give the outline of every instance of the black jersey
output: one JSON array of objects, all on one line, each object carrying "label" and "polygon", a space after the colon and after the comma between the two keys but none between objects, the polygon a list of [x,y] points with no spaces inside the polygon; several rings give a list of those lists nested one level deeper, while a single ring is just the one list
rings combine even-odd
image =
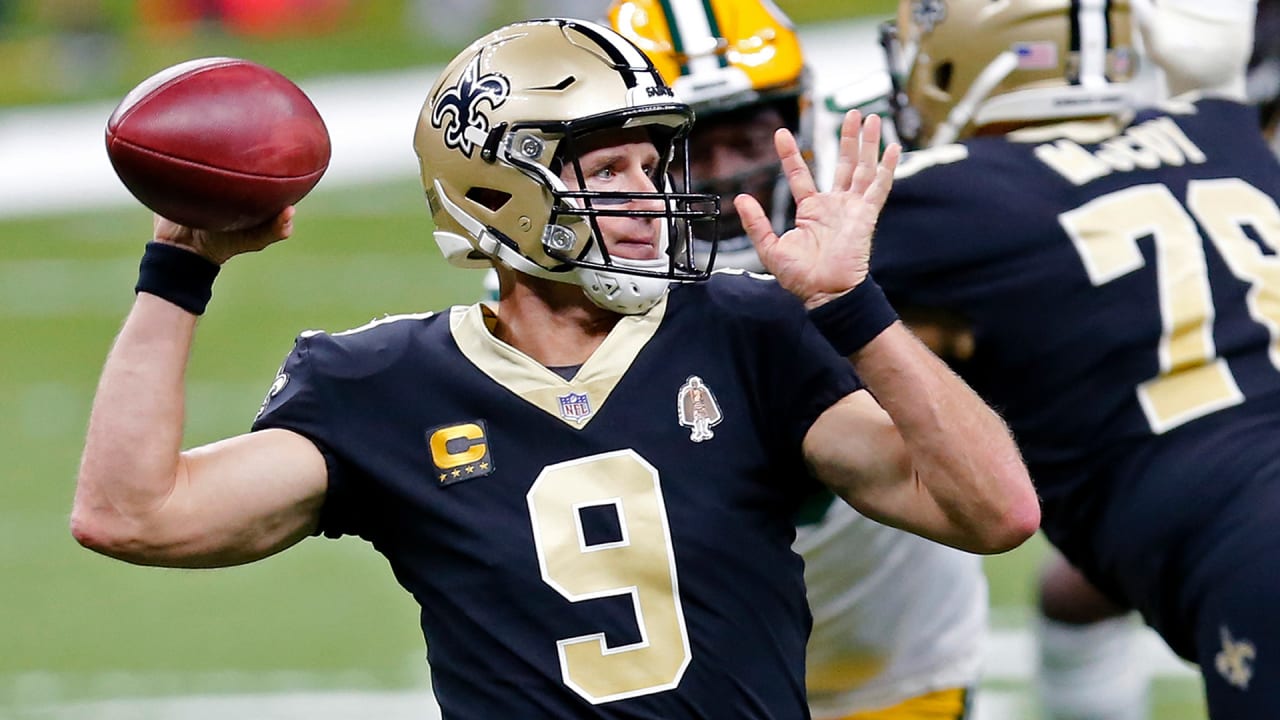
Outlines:
[{"label": "black jersey", "polygon": [[568,381],[491,336],[484,306],[457,307],[443,314],[392,317],[346,333],[302,335],[287,360],[255,428],[284,427],[310,437],[326,456],[330,480],[320,528],[327,535],[355,534],[369,541],[388,558],[399,581],[419,602],[435,691],[446,718],[805,718],[803,660],[809,623],[800,560],[791,550],[794,513],[815,484],[807,478],[799,446],[812,421],[836,400],[861,387],[851,368],[807,321],[802,306],[771,281],[721,273],[706,283],[675,287],[664,302],[646,315],[624,317],[596,352]]},{"label": "black jersey", "polygon": [[1204,100],[1143,112],[1120,129],[1073,123],[972,140],[907,155],[878,227],[872,265],[874,275],[899,307],[944,308],[959,314],[975,331],[975,354],[963,370],[966,379],[1008,420],[1032,470],[1073,465],[1083,473],[1112,462],[1104,451],[1163,435],[1225,409],[1251,402],[1273,402],[1280,389],[1280,264],[1274,255],[1280,246],[1280,170],[1257,132],[1254,109],[1224,100]]}]

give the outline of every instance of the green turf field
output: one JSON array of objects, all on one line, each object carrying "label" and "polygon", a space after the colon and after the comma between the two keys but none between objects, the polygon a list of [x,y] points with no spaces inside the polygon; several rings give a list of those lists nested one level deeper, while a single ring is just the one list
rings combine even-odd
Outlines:
[{"label": "green turf field", "polygon": [[[365,685],[400,685],[420,681],[422,648],[412,607],[394,585],[379,558],[359,543],[315,541],[259,565],[218,572],[172,571],[126,566],[80,549],[67,532],[67,517],[89,405],[101,362],[130,302],[140,244],[150,235],[149,216],[142,209],[0,224],[1,331],[11,339],[0,363],[7,431],[0,440],[10,472],[0,487],[0,566],[6,619],[0,633],[0,676],[46,671],[68,678],[55,691],[72,695],[104,689],[94,677],[106,673],[212,675],[229,669],[257,673],[298,669],[316,673],[317,684],[358,668]],[[219,284],[216,308],[203,322],[191,368],[189,445],[246,430],[275,370],[302,328],[350,328],[387,311],[431,307],[476,292],[479,274],[440,273],[418,188],[409,185],[317,196],[304,203],[295,241],[231,263]],[[0,708],[16,687],[0,678]]]},{"label": "green turf field", "polygon": [[[257,565],[217,571],[178,571],[128,566],[80,549],[67,532],[67,518],[89,404],[103,357],[130,304],[137,259],[150,230],[147,212],[133,209],[0,223],[0,331],[8,340],[0,362],[0,415],[7,419],[0,447],[10,472],[0,486],[0,572],[5,620],[0,628],[0,717],[20,718],[35,704],[116,697],[266,692],[286,690],[376,690],[426,687],[426,674],[415,609],[375,552],[358,541],[313,540]],[[219,279],[210,311],[201,324],[191,368],[187,444],[196,444],[245,430],[296,332],[309,328],[337,330],[359,325],[386,312],[420,311],[471,299],[478,293],[480,274],[445,268],[431,240],[427,213],[415,181],[389,185],[318,192],[301,204],[294,238],[262,253],[233,259]],[[1044,547],[1038,539],[1016,552],[989,561],[996,626],[1017,628],[1026,621],[1032,571]],[[1161,680],[1153,717],[1168,720],[1204,717],[1196,681]],[[1025,694],[1025,685],[999,680],[992,689]]]}]

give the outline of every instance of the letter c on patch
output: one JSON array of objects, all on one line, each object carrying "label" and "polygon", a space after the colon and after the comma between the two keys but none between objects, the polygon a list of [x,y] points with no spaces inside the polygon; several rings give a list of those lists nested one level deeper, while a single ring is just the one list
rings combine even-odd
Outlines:
[{"label": "letter c on patch", "polygon": [[472,463],[482,459],[488,451],[484,430],[474,422],[439,428],[430,436],[429,443],[433,461],[439,469],[448,469]]}]

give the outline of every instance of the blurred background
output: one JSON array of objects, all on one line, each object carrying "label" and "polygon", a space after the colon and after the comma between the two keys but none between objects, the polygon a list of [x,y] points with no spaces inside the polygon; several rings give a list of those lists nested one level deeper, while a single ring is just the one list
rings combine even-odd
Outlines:
[{"label": "blurred background", "polygon": [[[513,20],[548,15],[594,18],[603,14],[604,3],[594,0],[0,0],[0,66],[6,70],[0,78],[0,105],[64,102],[121,95],[142,78],[161,68],[196,56],[221,55],[244,57],[266,64],[295,79],[332,73],[367,72],[447,60],[465,44],[489,29]],[[799,24],[846,20],[859,16],[892,14],[893,0],[786,0],[781,7]]]},{"label": "blurred background", "polygon": [[[237,258],[218,281],[213,306],[201,324],[190,372],[188,447],[246,430],[296,333],[309,327],[340,331],[390,312],[410,312],[475,301],[481,291],[481,274],[445,268],[434,246],[410,142],[417,111],[439,64],[491,27],[523,17],[558,14],[595,18],[605,9],[599,0],[0,0],[0,299],[0,454],[6,471],[0,478],[0,719],[377,718],[434,718],[416,610],[375,551],[357,540],[310,540],[279,556],[251,566],[215,571],[178,571],[128,566],[84,551],[69,537],[67,522],[78,459],[97,373],[130,303],[138,258],[150,232],[150,214],[131,200],[110,171],[101,139],[107,116],[126,90],[163,67],[198,56],[230,55],[268,64],[294,79],[314,98],[334,137],[333,165],[314,193],[300,204],[294,239],[259,255]],[[1027,631],[1035,566],[1045,547],[1039,538],[1012,553],[989,559],[994,627],[985,691],[977,701],[981,720],[1038,718],[1030,691],[1031,639]],[[782,0],[779,4],[799,25],[821,86],[850,79],[880,63],[873,25],[893,13],[894,0]],[[1152,718],[1204,718],[1198,680],[1152,638],[1145,660],[1157,674]]]}]

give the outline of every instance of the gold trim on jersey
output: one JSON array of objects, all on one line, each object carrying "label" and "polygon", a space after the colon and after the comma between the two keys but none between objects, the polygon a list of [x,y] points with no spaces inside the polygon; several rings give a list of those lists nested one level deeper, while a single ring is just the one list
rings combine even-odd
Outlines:
[{"label": "gold trim on jersey", "polygon": [[[492,308],[483,303],[454,307],[450,315],[451,333],[464,356],[494,381],[533,405],[573,427],[584,428],[599,411],[642,349],[656,333],[665,314],[666,297],[646,314],[623,316],[601,344],[570,381],[565,380],[524,353],[495,337],[490,330],[496,317]],[[585,396],[585,408],[582,400],[574,396]]]}]

